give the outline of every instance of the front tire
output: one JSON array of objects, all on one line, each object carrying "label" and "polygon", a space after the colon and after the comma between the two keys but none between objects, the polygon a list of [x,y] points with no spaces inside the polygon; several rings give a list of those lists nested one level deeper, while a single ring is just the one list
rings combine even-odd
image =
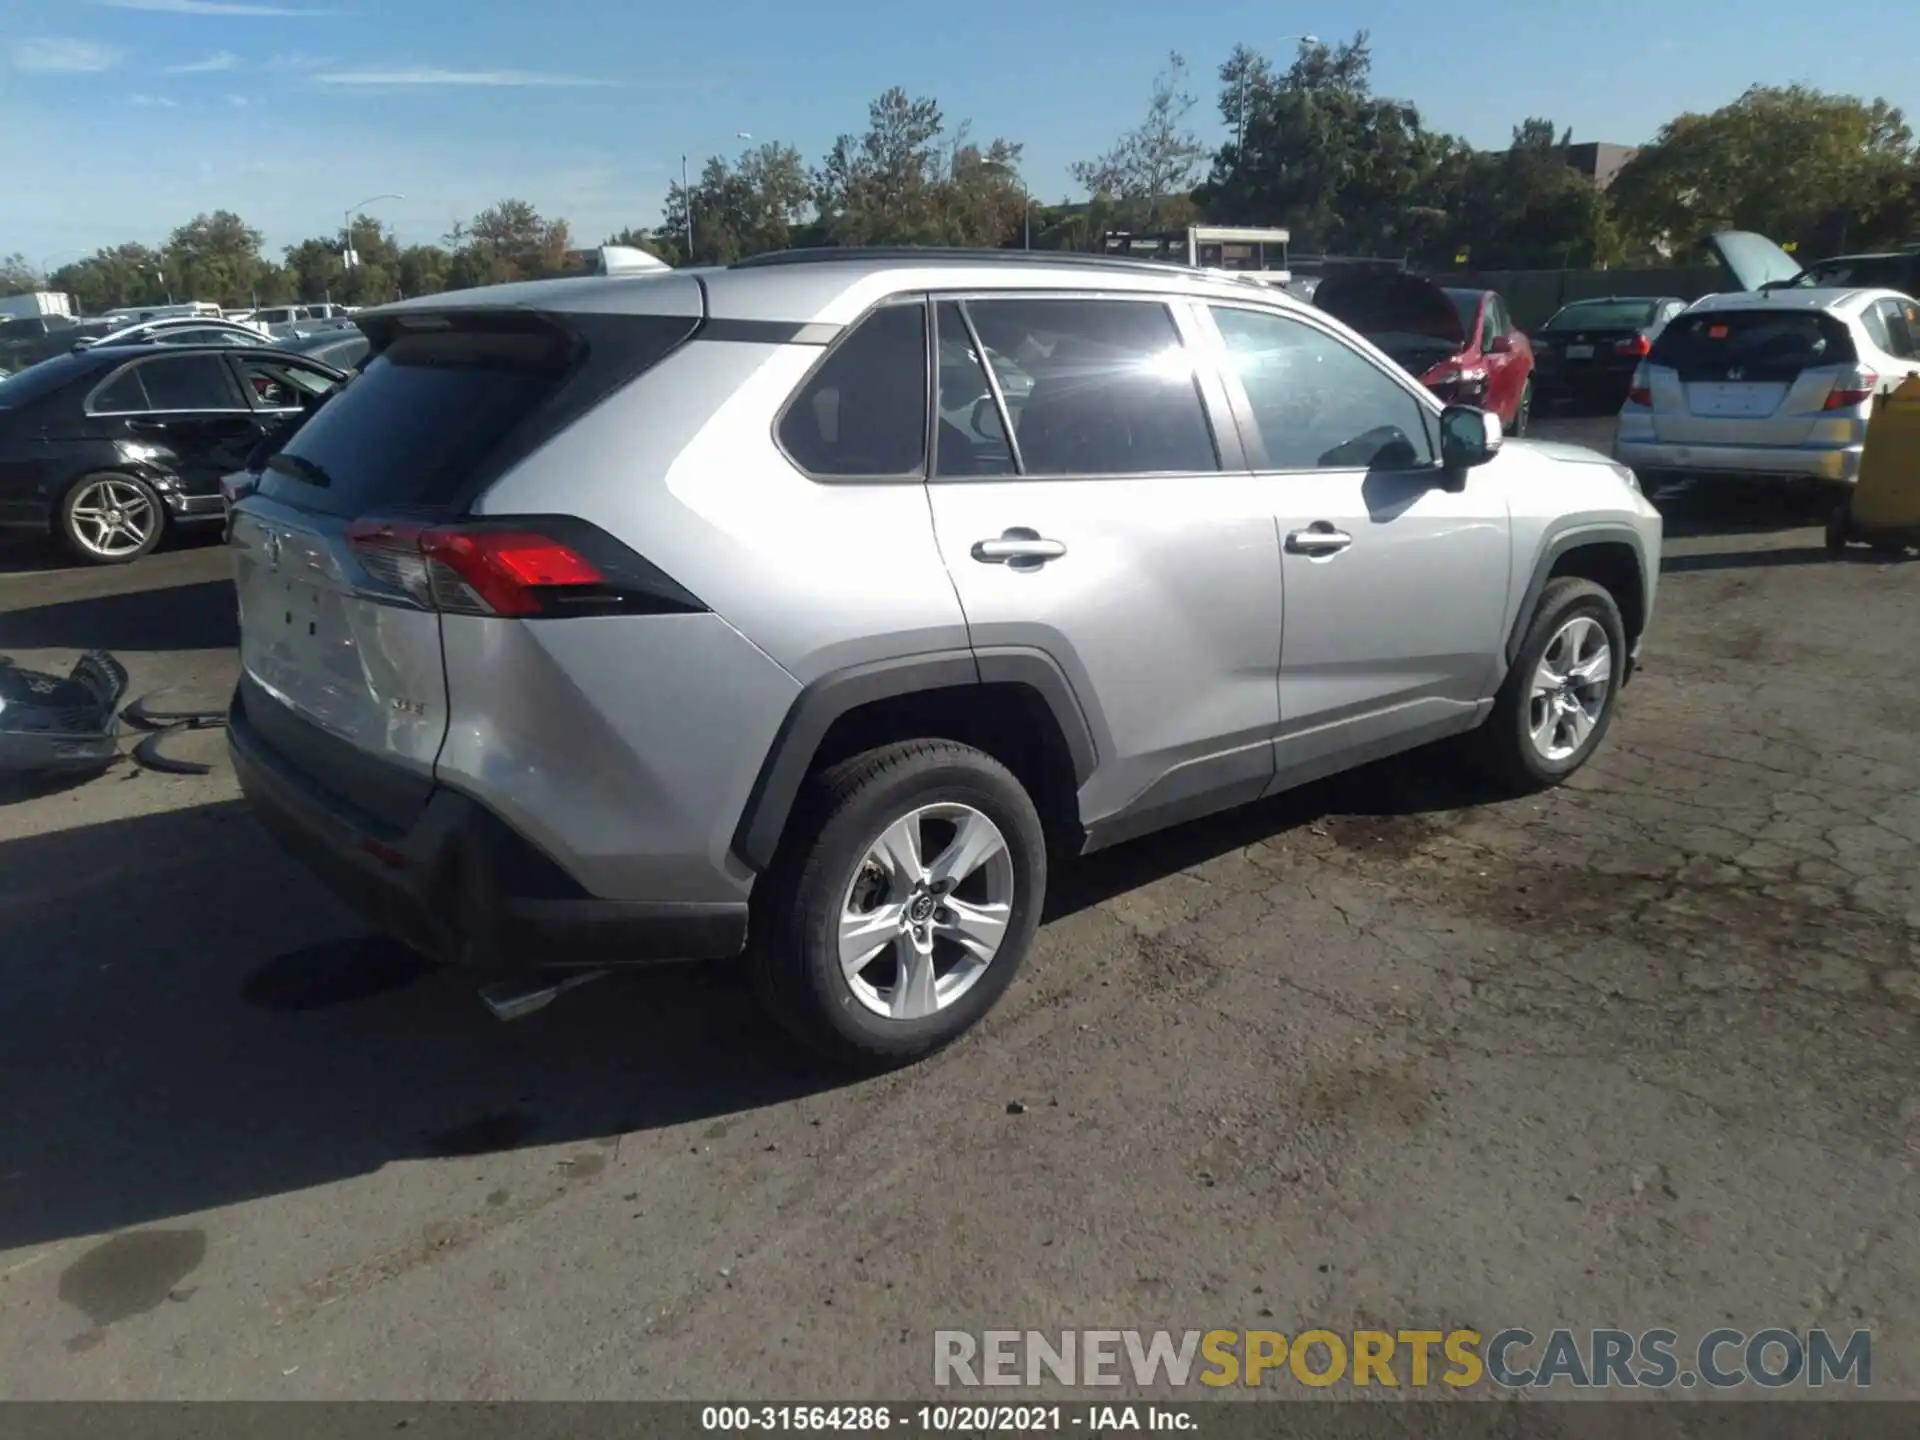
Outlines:
[{"label": "front tire", "polygon": [[1514,438],[1524,438],[1529,427],[1534,395],[1533,381],[1530,376],[1525,383],[1517,403],[1513,422],[1507,429],[1507,433]]},{"label": "front tire", "polygon": [[1837,556],[1843,553],[1850,539],[1850,508],[1844,496],[1833,507],[1828,516],[1825,527],[1825,547],[1829,554]]},{"label": "front tire", "polygon": [[952,1042],[986,1014],[1013,981],[1036,932],[1046,887],[1046,839],[1033,801],[1011,772],[983,752],[946,740],[917,740],[880,747],[834,765],[814,779],[755,898],[750,959],[757,989],[772,1016],[807,1047],[836,1062],[873,1070],[912,1062]]},{"label": "front tire", "polygon": [[75,558],[92,565],[126,565],[154,551],[166,529],[166,509],[157,492],[143,480],[122,473],[100,472],[81,477],[67,491],[60,504],[57,521],[62,541]]},{"label": "front tire", "polygon": [[1541,594],[1534,617],[1488,719],[1476,735],[1479,762],[1504,787],[1523,794],[1557,786],[1581,768],[1596,751],[1610,725],[1627,660],[1627,643],[1619,608],[1607,590],[1585,579],[1562,577],[1549,581]]}]

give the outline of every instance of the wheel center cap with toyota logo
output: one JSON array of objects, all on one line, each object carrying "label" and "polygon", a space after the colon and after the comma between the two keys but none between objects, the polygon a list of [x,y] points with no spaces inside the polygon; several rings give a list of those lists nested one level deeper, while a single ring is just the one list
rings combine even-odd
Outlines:
[{"label": "wheel center cap with toyota logo", "polygon": [[932,919],[936,906],[933,896],[924,893],[916,896],[911,902],[908,909],[909,917],[913,923],[923,924]]}]

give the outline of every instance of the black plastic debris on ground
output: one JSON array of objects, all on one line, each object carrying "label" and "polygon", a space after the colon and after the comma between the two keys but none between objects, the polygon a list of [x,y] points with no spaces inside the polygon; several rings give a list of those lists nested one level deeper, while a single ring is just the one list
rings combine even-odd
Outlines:
[{"label": "black plastic debris on ground", "polygon": [[220,728],[227,722],[224,710],[196,711],[160,711],[149,708],[149,696],[142,696],[126,707],[121,717],[137,729],[148,732],[133,751],[134,760],[143,768],[169,774],[196,775],[209,773],[212,767],[206,763],[171,758],[164,753],[162,747],[171,738],[187,731]]},{"label": "black plastic debris on ground", "polygon": [[48,776],[105,770],[118,756],[119,706],[128,684],[127,672],[114,657],[102,650],[85,653],[66,677],[19,667],[9,659],[0,658],[0,774]]}]

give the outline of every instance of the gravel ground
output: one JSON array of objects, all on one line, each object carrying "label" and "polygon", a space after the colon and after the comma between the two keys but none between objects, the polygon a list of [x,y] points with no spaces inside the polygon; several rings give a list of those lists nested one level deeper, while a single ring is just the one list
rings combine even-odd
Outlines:
[{"label": "gravel ground", "polygon": [[[1065,876],[1028,973],[976,1036],[911,1072],[851,1085],[793,1065],[723,967],[608,980],[511,1027],[490,1020],[458,976],[423,975],[360,927],[256,832],[223,766],[201,779],[117,771],[78,788],[11,798],[0,823],[0,1374],[10,1397],[901,1397],[929,1390],[934,1328],[1411,1326],[1870,1326],[1876,1394],[1920,1395],[1913,1169],[1920,1147],[1920,791],[1919,566],[1826,557],[1806,517],[1763,497],[1738,503],[1672,496],[1664,591],[1644,663],[1599,760],[1560,792],[1491,804],[1430,757],[1413,757],[1096,858]],[[218,704],[234,673],[224,555],[203,545],[106,575],[45,568],[17,555],[0,578],[0,654],[64,665],[86,643],[116,649],[142,689]],[[1603,445],[1605,422],[1558,421],[1539,429]]]}]

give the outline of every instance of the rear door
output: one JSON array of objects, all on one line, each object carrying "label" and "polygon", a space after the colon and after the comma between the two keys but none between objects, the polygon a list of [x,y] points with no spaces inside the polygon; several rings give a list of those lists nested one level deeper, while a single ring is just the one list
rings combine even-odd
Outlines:
[{"label": "rear door", "polygon": [[1195,363],[1188,311],[1159,297],[1028,296],[984,294],[936,303],[940,373],[931,500],[936,535],[979,653],[1016,645],[1043,650],[1065,670],[1095,718],[1099,765],[1081,793],[1082,811],[1105,843],[1162,823],[1257,797],[1272,780],[1281,620],[1279,557],[1268,487],[1246,472],[1216,373]]},{"label": "rear door", "polygon": [[268,463],[257,490],[234,506],[231,529],[241,624],[242,693],[250,722],[317,781],[379,822],[398,828],[409,824],[432,791],[434,763],[446,732],[447,699],[439,616],[351,546],[348,529],[362,519],[444,518],[460,510],[475,470],[565,384],[570,362],[568,341],[561,333],[481,312],[470,323],[400,335],[347,387],[318,409]]},{"label": "rear door", "polygon": [[1773,447],[1805,444],[1824,413],[1828,396],[1859,359],[1848,325],[1836,317],[1812,308],[1715,309],[1683,313],[1662,332],[1648,358],[1655,438],[1666,443]]},{"label": "rear door", "polygon": [[113,375],[93,393],[88,407],[92,416],[123,432],[129,441],[154,447],[157,461],[176,471],[187,493],[202,496],[218,493],[219,477],[241,466],[259,435],[257,423],[223,357],[206,353],[190,355],[160,355],[133,363]]}]

